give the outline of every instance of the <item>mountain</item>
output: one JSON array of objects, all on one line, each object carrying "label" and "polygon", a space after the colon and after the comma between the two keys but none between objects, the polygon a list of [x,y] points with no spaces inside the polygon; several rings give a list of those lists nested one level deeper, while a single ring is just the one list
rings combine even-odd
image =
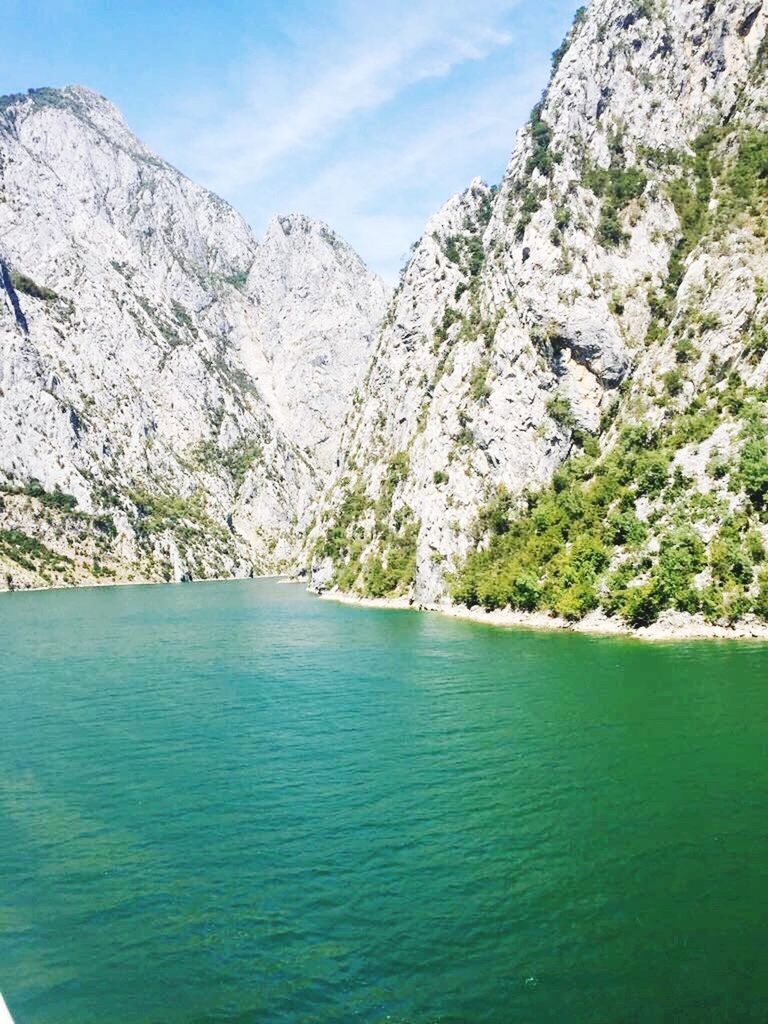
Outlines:
[{"label": "mountain", "polygon": [[301,567],[314,589],[430,606],[451,604],[598,628],[726,628],[765,633],[768,616],[768,112],[766,10],[761,0],[592,0],[554,55],[551,81],[520,134],[501,183],[491,188],[477,178],[430,219],[392,295],[330,229],[300,216],[275,217],[259,242],[229,205],[188,180],[141,145],[109,102],[79,86],[6,97],[0,106],[0,585],[21,586],[105,580],[205,578]]},{"label": "mountain", "polygon": [[768,538],[768,445],[766,412],[768,364],[768,114],[766,10],[761,0],[598,0],[578,11],[569,35],[554,56],[552,80],[521,133],[500,186],[491,189],[478,179],[430,219],[390,302],[369,369],[357,392],[341,440],[342,463],[327,487],[306,545],[311,585],[376,598],[402,596],[418,604],[452,602],[552,615],[562,621],[619,622],[634,628],[689,617],[715,624],[768,617],[768,576],[763,566]]},{"label": "mountain", "polygon": [[0,99],[0,587],[131,579],[177,579],[276,571],[295,558],[309,509],[337,456],[339,433],[352,395],[369,363],[374,331],[387,301],[386,287],[326,225],[298,216],[274,218],[260,243],[234,209],[163,162],[133,135],[112,103],[86,88],[37,89]]}]

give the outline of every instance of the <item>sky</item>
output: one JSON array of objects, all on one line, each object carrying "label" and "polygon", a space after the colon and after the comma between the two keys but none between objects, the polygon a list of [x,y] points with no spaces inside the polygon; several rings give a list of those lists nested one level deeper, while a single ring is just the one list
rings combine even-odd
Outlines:
[{"label": "sky", "polygon": [[279,3],[260,0],[3,0],[3,44],[0,50],[0,95],[40,86],[87,85],[113,100],[142,141],[187,175],[231,202],[260,235],[273,214],[301,212],[324,221],[346,239],[372,268],[392,282],[431,214],[478,175],[490,183],[500,181],[519,129],[548,81],[551,55],[569,28],[579,0],[285,0]]}]

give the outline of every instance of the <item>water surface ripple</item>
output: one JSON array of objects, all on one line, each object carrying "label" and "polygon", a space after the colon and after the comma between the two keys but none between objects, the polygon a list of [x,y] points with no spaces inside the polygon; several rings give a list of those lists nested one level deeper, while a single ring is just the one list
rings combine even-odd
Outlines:
[{"label": "water surface ripple", "polygon": [[250,582],[0,595],[0,987],[19,1024],[202,1024],[206,1022],[565,1022],[768,1021],[768,775],[768,647],[746,644],[648,645],[621,639],[504,631],[417,613],[374,611],[318,601],[295,586]]}]

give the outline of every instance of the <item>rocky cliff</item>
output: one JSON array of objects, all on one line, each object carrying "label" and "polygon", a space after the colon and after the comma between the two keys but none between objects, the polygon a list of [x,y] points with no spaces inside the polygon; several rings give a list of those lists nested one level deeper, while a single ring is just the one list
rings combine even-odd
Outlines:
[{"label": "rocky cliff", "polygon": [[392,296],[333,232],[300,216],[275,218],[259,243],[234,211],[143,148],[108,102],[85,89],[41,90],[0,101],[0,572],[7,585],[110,579],[175,579],[274,571],[304,563],[314,588],[423,604],[444,603],[638,629],[677,616],[710,630],[740,621],[746,631],[768,620],[768,256],[768,109],[766,19],[761,0],[593,0],[553,57],[552,80],[519,136],[501,184],[491,187],[476,179],[429,221]]},{"label": "rocky cliff", "polygon": [[768,579],[762,567],[768,537],[768,447],[766,442],[768,161],[767,14],[761,0],[597,0],[577,13],[570,35],[554,55],[552,80],[520,136],[499,188],[476,181],[431,218],[388,308],[370,368],[358,391],[341,439],[342,463],[310,532],[307,554],[313,585],[376,597],[404,595],[419,604],[450,598],[468,605],[548,612],[568,621],[602,613],[638,628],[673,612],[719,622],[768,615]]},{"label": "rocky cliff", "polygon": [[0,99],[0,587],[107,579],[180,579],[278,570],[293,560],[310,505],[336,456],[341,422],[369,360],[373,334],[387,301],[385,286],[329,228],[299,216],[276,218],[260,243],[237,213],[217,197],[194,184],[142,145],[109,101],[82,87],[42,89]]}]

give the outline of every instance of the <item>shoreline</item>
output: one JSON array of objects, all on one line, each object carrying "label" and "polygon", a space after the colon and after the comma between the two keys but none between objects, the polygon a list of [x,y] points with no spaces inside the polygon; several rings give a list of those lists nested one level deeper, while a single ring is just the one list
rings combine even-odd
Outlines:
[{"label": "shoreline", "polygon": [[503,629],[522,629],[543,632],[568,632],[590,636],[614,637],[652,642],[675,642],[691,640],[730,640],[768,642],[768,625],[753,618],[728,626],[708,623],[702,616],[669,610],[663,612],[658,621],[650,626],[634,629],[598,610],[591,612],[581,620],[574,622],[543,612],[516,611],[508,608],[489,611],[482,608],[435,602],[418,602],[407,597],[369,598],[338,591],[314,591],[305,580],[283,573],[267,573],[244,577],[213,577],[187,581],[131,580],[91,582],[80,584],[31,587],[0,591],[0,595],[121,587],[146,586],[183,586],[209,583],[254,580],[273,580],[278,583],[301,586],[309,593],[321,600],[371,609],[425,612]]},{"label": "shoreline", "polygon": [[24,587],[9,589],[0,589],[0,597],[6,594],[13,594],[36,593],[50,591],[68,591],[90,589],[100,589],[112,587],[161,586],[183,586],[219,582],[233,582],[251,580],[273,579],[284,582],[293,582],[284,574],[259,574],[251,576],[210,577],[185,581],[177,580],[109,580],[101,582],[93,581],[73,584],[56,584],[47,586]]},{"label": "shoreline", "polygon": [[753,620],[725,626],[708,623],[702,616],[668,610],[651,626],[634,629],[598,610],[590,613],[580,621],[572,622],[544,612],[528,612],[505,609],[490,611],[477,607],[471,608],[443,603],[420,603],[404,598],[366,598],[334,591],[326,591],[316,595],[321,599],[355,606],[383,609],[427,612],[499,628],[557,632],[568,632],[592,636],[609,636],[653,642],[676,642],[688,640],[734,640],[768,642],[768,624]]}]

